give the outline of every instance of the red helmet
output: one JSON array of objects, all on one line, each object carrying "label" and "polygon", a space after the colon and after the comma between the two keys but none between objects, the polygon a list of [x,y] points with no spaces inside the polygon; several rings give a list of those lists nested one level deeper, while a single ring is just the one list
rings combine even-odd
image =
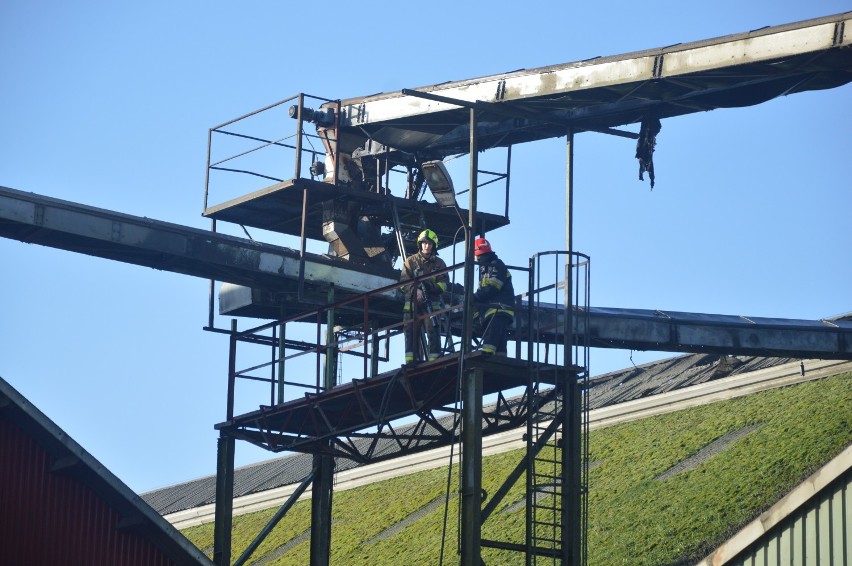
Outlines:
[{"label": "red helmet", "polygon": [[474,255],[477,257],[483,254],[492,252],[491,246],[487,239],[483,238],[477,238],[475,241],[474,251]]}]

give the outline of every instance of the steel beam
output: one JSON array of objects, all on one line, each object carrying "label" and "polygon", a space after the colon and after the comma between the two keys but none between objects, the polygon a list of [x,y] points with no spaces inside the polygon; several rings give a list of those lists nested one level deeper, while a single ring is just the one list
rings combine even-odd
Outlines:
[{"label": "steel beam", "polygon": [[233,498],[235,439],[227,434],[220,434],[217,445],[217,466],[214,535],[214,563],[218,566],[229,566],[231,562],[231,545]]},{"label": "steel beam", "polygon": [[[286,280],[297,281],[299,276],[300,251],[209,231],[112,211],[0,186],[0,236],[156,269],[265,289],[281,289]],[[335,262],[317,254],[306,254],[304,276],[307,281],[322,280],[324,289],[333,280],[340,290],[361,293],[382,287],[397,274],[390,270],[382,275],[356,264]]]}]

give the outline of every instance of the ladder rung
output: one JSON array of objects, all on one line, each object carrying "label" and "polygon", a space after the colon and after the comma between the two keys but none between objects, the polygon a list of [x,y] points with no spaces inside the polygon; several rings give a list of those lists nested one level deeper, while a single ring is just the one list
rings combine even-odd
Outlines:
[{"label": "ladder rung", "polygon": [[[533,533],[531,538],[537,538],[540,540],[549,540],[547,538],[557,536],[554,534],[547,535],[547,531],[560,531],[561,529],[560,525],[556,525],[546,524],[543,523],[536,526],[534,526]],[[536,527],[540,531],[544,531],[538,535],[535,535]]]},{"label": "ladder rung", "polygon": [[537,494],[539,497],[539,499],[543,499],[547,498],[553,499],[561,497],[562,494],[559,492],[555,492],[551,490],[547,489],[540,489],[533,487],[530,492]]},{"label": "ladder rung", "polygon": [[[547,478],[551,480],[550,484],[551,483],[555,483],[562,476],[561,469],[555,468],[557,469],[545,470],[533,470],[531,477]],[[538,466],[541,467],[546,467],[544,466]]]},{"label": "ladder rung", "polygon": [[547,491],[536,490],[532,492],[537,494],[537,498],[536,496],[536,501],[540,500],[543,501],[553,500],[557,500],[561,498],[561,493],[555,493]]},{"label": "ladder rung", "polygon": [[545,541],[553,544],[557,544],[559,541],[552,536],[536,536],[534,533],[531,537],[531,540],[538,541]]},{"label": "ladder rung", "polygon": [[560,523],[557,521],[551,521],[547,522],[541,521],[537,521],[533,518],[533,524],[538,525],[542,525],[550,527],[559,527]]},{"label": "ladder rung", "polygon": [[536,524],[540,526],[545,526],[549,528],[558,528],[560,527],[560,523],[558,521],[554,520],[550,520],[548,521],[540,521]]}]

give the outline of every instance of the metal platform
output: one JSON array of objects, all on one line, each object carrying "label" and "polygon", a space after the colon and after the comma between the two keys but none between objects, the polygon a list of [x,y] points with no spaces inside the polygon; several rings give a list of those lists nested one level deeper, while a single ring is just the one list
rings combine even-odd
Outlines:
[{"label": "metal platform", "polygon": [[[360,204],[359,215],[374,217],[384,222],[393,217],[393,206],[397,209],[400,222],[405,225],[427,226],[437,233],[442,246],[457,241],[462,224],[459,214],[454,208],[446,208],[433,203],[354,189],[305,178],[284,181],[243,196],[207,208],[203,214],[210,218],[296,236],[302,236],[302,211],[307,197],[306,214],[304,219],[305,235],[308,239],[323,240],[323,205],[335,201]],[[507,225],[508,218],[494,214],[478,212],[476,233],[485,233]],[[461,218],[467,218],[468,211],[461,209]]]},{"label": "metal platform", "polygon": [[[459,412],[453,406],[459,398],[459,354],[452,354],[431,362],[407,366],[367,379],[357,379],[322,392],[274,406],[265,406],[216,425],[217,430],[274,452],[289,451],[324,454],[352,459],[361,463],[376,461],[451,444],[458,440],[458,430],[432,413],[437,410],[447,413]],[[561,366],[529,364],[524,360],[486,355],[476,352],[468,356],[464,371],[483,370],[483,394],[488,395],[529,386],[528,378],[534,373],[539,383],[556,386],[573,373]],[[483,436],[520,426],[525,421],[526,413],[523,400],[514,399],[511,408],[501,396],[502,401],[488,408],[483,416]],[[417,414],[421,420],[421,426],[405,426],[404,433],[397,434],[390,422]],[[382,441],[389,438],[397,440],[394,447]],[[554,395],[552,388],[545,395]]]}]

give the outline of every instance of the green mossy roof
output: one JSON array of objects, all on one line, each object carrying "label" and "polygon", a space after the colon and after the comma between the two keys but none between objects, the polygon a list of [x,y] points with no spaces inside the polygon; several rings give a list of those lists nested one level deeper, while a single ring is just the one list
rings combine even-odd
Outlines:
[{"label": "green mossy roof", "polygon": [[[601,566],[620,564],[656,566],[693,563],[702,558],[852,442],[852,372],[824,379],[759,393],[592,431],[590,439],[590,475],[588,549],[590,565]],[[334,493],[331,564],[343,566],[359,565],[439,564],[445,507],[440,505],[390,536],[373,540],[378,534],[445,494],[448,471],[444,467]],[[304,501],[295,505],[247,563],[251,564],[301,565],[309,563],[309,536],[294,540],[309,529],[310,502]],[[512,504],[523,498],[523,478],[483,526],[483,538],[522,543],[524,536],[524,508]],[[492,495],[524,454],[519,450],[484,458],[482,487]],[[234,517],[233,558],[237,558],[277,509]],[[693,468],[663,479],[654,479],[727,434],[745,430],[745,434]],[[444,564],[457,564],[458,498],[452,497],[447,512]],[[212,556],[213,524],[185,529],[184,535]],[[483,548],[483,557],[488,566],[522,564],[521,554]],[[457,492],[458,466],[452,470],[452,493]]]}]

